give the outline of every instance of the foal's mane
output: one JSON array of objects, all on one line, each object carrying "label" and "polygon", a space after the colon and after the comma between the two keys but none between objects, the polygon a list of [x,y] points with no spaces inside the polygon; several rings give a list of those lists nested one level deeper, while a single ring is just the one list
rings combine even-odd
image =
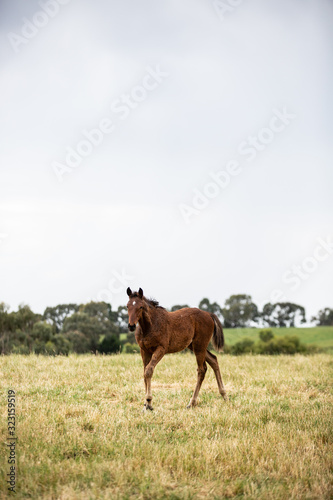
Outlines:
[{"label": "foal's mane", "polygon": [[145,297],[144,296],[144,301],[151,307],[163,309],[165,309],[164,307],[160,306],[158,301],[154,299],[151,298],[149,299]]},{"label": "foal's mane", "polygon": [[[158,301],[154,299],[151,298],[149,299],[144,296],[143,299],[145,302],[146,303],[151,307],[163,309],[165,309],[164,307],[160,306]],[[139,294],[136,292],[135,292],[130,296],[133,297],[138,297],[140,298]]]}]

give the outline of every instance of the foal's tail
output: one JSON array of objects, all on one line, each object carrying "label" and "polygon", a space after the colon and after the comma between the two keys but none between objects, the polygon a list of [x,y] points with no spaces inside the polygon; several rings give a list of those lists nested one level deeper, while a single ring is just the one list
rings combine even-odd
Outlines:
[{"label": "foal's tail", "polygon": [[219,351],[223,350],[224,344],[224,337],[223,328],[221,323],[219,319],[215,314],[211,313],[210,314],[214,322],[214,329],[212,341],[213,346],[215,350],[219,352]]}]

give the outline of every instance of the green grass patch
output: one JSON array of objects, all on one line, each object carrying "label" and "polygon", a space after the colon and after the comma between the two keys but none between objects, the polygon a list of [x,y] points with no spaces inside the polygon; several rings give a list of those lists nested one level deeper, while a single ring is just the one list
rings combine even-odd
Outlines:
[{"label": "green grass patch", "polygon": [[[168,355],[157,366],[152,383],[154,412],[142,413],[144,394],[142,361],[139,354],[125,354],[109,356],[73,355],[66,357],[25,356],[13,355],[1,358],[0,373],[2,382],[0,435],[3,446],[2,456],[6,458],[7,422],[7,388],[13,388],[16,392],[18,478],[16,498],[50,499],[191,499],[222,498],[275,499],[295,498],[328,499],[332,497],[332,463],[333,357],[329,354],[282,356],[241,356],[217,355],[229,398],[227,403],[219,396],[213,371],[209,368],[199,396],[199,406],[190,410],[185,409],[196,383],[196,361],[192,353]],[[3,459],[0,471],[0,498],[7,498],[6,482],[7,464]]]},{"label": "green grass patch", "polygon": [[[302,343],[307,344],[314,344],[323,349],[333,349],[333,326],[316,326],[318,327],[300,328],[271,328],[271,329],[276,337],[282,337],[286,335],[297,335]],[[259,340],[259,332],[262,328],[236,328],[234,329],[224,329],[226,344],[232,345],[246,337],[255,341]]]}]

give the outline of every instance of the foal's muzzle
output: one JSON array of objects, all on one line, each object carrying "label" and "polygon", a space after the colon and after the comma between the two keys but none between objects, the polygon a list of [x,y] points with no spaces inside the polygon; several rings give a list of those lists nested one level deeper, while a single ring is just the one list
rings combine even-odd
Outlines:
[{"label": "foal's muzzle", "polygon": [[128,328],[131,332],[135,331],[136,327],[135,323],[134,325],[131,325],[129,322],[128,324]]}]

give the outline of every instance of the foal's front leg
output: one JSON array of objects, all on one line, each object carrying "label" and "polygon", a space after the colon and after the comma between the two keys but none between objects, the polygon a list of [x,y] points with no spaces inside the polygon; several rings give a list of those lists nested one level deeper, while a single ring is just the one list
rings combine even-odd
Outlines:
[{"label": "foal's front leg", "polygon": [[[141,355],[144,367],[144,373],[145,375],[145,370],[147,366],[151,359],[152,355],[146,352],[142,349],[140,348]],[[144,375],[145,391],[145,398],[147,397],[147,383],[146,378]],[[146,410],[146,399],[145,399],[144,410]]]},{"label": "foal's front leg", "polygon": [[151,383],[152,376],[156,365],[163,357],[165,353],[165,347],[159,346],[152,355],[151,359],[145,368],[144,373],[144,377],[146,389],[146,394],[145,398],[144,411],[148,409],[153,410],[151,404],[152,400]]}]

